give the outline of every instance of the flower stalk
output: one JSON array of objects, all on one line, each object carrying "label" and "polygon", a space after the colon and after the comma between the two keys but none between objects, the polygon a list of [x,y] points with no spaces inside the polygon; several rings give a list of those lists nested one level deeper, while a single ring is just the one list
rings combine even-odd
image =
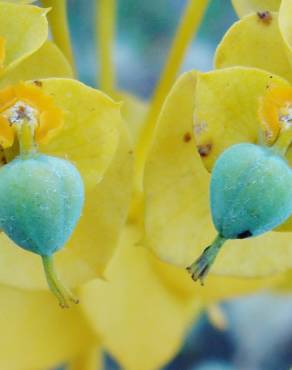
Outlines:
[{"label": "flower stalk", "polygon": [[115,34],[116,17],[116,13],[117,7],[116,0],[98,0],[96,6],[97,15],[96,34],[96,38],[98,54],[98,59],[100,62],[100,71],[99,75],[100,87],[104,92],[109,93],[113,93],[115,89],[115,85],[116,75],[113,54],[113,49]]},{"label": "flower stalk", "polygon": [[46,18],[48,18],[53,39],[56,44],[62,51],[74,70],[75,66],[72,48],[68,23],[67,16],[67,0],[41,0],[43,5],[46,7],[51,7],[51,9]]}]

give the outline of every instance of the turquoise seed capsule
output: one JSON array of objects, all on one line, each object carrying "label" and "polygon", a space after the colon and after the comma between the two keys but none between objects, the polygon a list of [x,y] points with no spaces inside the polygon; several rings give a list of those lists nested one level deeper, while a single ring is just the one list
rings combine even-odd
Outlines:
[{"label": "turquoise seed capsule", "polygon": [[42,256],[50,256],[64,245],[71,235],[80,217],[84,199],[83,183],[78,171],[71,163],[65,160],[49,156],[36,154],[24,159],[20,156],[0,169],[0,228],[19,246]]},{"label": "turquoise seed capsule", "polygon": [[224,152],[215,164],[211,179],[211,211],[214,224],[220,235],[227,239],[245,238],[251,236],[256,236],[268,231],[283,223],[289,217],[292,212],[292,172],[286,160],[277,154],[271,149],[251,144],[239,144],[233,146]]},{"label": "turquoise seed capsule", "polygon": [[59,301],[61,307],[70,307],[70,302],[78,303],[78,301],[70,291],[60,281],[55,271],[53,261],[53,253],[62,248],[70,237],[80,217],[84,201],[84,189],[81,177],[76,168],[68,161],[58,158],[39,154],[34,151],[20,155],[0,169],[0,228],[19,246],[41,256],[47,281],[50,288]]},{"label": "turquoise seed capsule", "polygon": [[218,235],[212,245],[205,250],[200,258],[188,268],[194,280],[199,279],[203,281],[224,242],[228,239],[242,239],[259,235],[271,230],[280,225],[292,214],[292,172],[285,158],[277,154],[274,149],[262,147],[256,145],[244,143],[235,145],[226,150],[217,160],[212,173],[210,189],[210,199],[213,222],[218,232]]}]

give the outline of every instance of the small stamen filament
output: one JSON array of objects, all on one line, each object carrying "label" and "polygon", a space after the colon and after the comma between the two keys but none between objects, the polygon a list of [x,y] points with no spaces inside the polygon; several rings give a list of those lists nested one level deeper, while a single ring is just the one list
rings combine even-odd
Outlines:
[{"label": "small stamen filament", "polygon": [[75,304],[79,303],[78,298],[77,300],[71,292],[71,291],[66,288],[61,282],[56,273],[55,270],[53,262],[53,257],[51,256],[42,256],[43,265],[46,277],[49,287],[52,292],[56,297],[58,299],[59,303],[62,308],[69,308],[70,306],[70,302],[75,303]]}]

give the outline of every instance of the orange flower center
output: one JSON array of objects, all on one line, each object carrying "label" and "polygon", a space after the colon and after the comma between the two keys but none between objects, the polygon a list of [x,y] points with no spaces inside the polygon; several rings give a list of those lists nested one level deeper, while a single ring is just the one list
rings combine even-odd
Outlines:
[{"label": "orange flower center", "polygon": [[25,126],[28,128],[32,136],[31,141],[36,144],[47,143],[52,137],[56,135],[63,125],[63,114],[62,110],[55,106],[53,99],[42,91],[42,85],[38,80],[34,84],[22,82],[16,85],[8,87],[0,91],[0,144],[4,149],[12,146],[16,137],[19,139],[19,135]]},{"label": "orange flower center", "polygon": [[268,90],[266,94],[262,99],[260,103],[259,113],[260,119],[265,136],[267,144],[273,144],[276,140],[281,131],[286,131],[292,127],[292,87],[273,87]]}]

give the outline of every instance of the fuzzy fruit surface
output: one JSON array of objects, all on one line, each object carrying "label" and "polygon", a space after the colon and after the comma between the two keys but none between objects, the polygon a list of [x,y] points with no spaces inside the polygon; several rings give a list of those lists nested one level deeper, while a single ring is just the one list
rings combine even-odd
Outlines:
[{"label": "fuzzy fruit surface", "polygon": [[82,179],[74,165],[65,160],[45,155],[34,154],[26,158],[18,157],[0,169],[0,227],[18,246],[43,256],[49,256],[63,246],[72,233],[80,217],[84,200],[84,191]]},{"label": "fuzzy fruit surface", "polygon": [[283,223],[292,214],[292,172],[286,160],[271,149],[251,144],[238,144],[229,148],[220,156],[215,165],[212,173],[211,182],[211,207],[213,222],[220,235],[227,239],[245,238],[258,235],[273,229]]}]

